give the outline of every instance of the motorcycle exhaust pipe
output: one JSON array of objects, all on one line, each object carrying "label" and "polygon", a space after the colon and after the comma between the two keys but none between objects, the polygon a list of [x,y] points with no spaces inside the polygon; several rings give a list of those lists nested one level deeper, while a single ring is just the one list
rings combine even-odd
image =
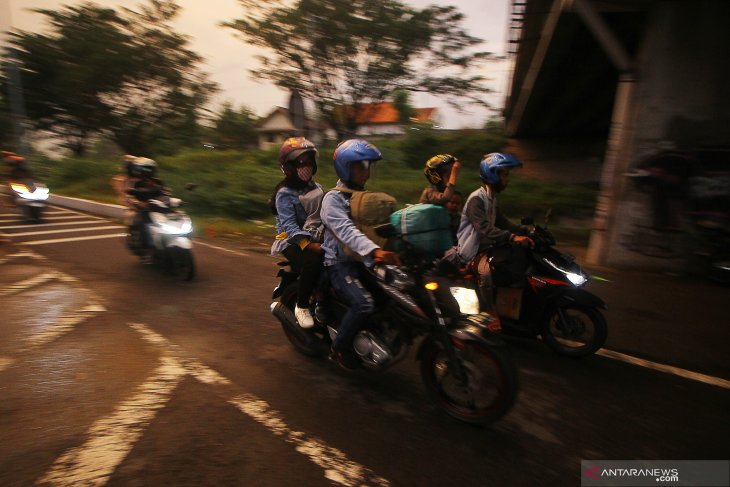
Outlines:
[{"label": "motorcycle exhaust pipe", "polygon": [[304,343],[311,343],[312,337],[308,334],[298,325],[295,317],[292,311],[280,302],[273,302],[270,306],[271,313],[285,326],[295,333]]}]

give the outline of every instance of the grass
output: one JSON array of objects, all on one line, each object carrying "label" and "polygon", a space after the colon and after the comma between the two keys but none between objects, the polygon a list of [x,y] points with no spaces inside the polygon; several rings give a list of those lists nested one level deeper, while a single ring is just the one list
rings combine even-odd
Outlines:
[{"label": "grass", "polygon": [[[183,198],[200,234],[220,236],[273,236],[273,218],[267,204],[273,188],[282,176],[276,161],[277,151],[222,151],[197,150],[183,152],[175,156],[158,158],[160,176],[176,195]],[[514,222],[525,216],[532,216],[537,224],[542,224],[547,209],[552,209],[552,228],[559,238],[562,234],[572,241],[586,242],[589,229],[561,227],[560,218],[584,220],[592,216],[598,192],[598,183],[582,184],[549,183],[520,177],[520,170],[512,173],[509,189],[499,196],[501,208]],[[116,197],[109,182],[119,169],[118,161],[95,159],[73,159],[53,160],[45,158],[33,158],[31,163],[40,180],[48,184],[52,192],[109,203],[116,203]],[[400,141],[392,140],[374,141],[385,157],[377,166],[367,189],[389,193],[397,199],[400,206],[416,202],[427,183],[421,169],[408,166]],[[463,160],[458,186],[465,199],[480,184],[477,159]],[[314,178],[326,189],[333,187],[337,179],[331,162],[333,147],[320,149],[318,173]],[[183,189],[188,181],[199,185],[195,191],[187,192]]]}]

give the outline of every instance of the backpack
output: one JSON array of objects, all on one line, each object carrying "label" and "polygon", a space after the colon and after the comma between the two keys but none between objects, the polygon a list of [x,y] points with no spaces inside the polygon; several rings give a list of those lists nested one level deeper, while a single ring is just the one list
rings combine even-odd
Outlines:
[{"label": "backpack", "polygon": [[390,217],[390,221],[400,236],[394,243],[395,250],[400,251],[406,247],[405,243],[409,244],[417,254],[433,258],[442,256],[445,251],[454,245],[451,229],[451,218],[446,208],[440,205],[428,204],[414,204],[395,212]]},{"label": "backpack", "polygon": [[[389,240],[376,234],[375,229],[377,226],[389,222],[391,214],[395,211],[396,202],[395,198],[385,193],[380,192],[358,191],[342,187],[336,187],[335,190],[351,194],[350,205],[350,215],[355,225],[360,231],[382,249],[387,247]],[[359,259],[362,257],[345,245],[345,252],[348,257]]]}]

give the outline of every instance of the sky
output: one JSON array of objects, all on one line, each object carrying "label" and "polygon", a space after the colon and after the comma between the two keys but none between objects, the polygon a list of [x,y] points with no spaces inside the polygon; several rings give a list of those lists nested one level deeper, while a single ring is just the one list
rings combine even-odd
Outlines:
[{"label": "sky", "polygon": [[[174,23],[177,31],[190,37],[190,48],[207,60],[201,67],[220,87],[220,91],[213,99],[210,107],[214,110],[224,102],[229,101],[237,107],[244,105],[263,117],[277,106],[288,106],[288,93],[267,82],[252,80],[247,70],[256,66],[255,54],[262,52],[238,39],[232,29],[219,27],[220,22],[233,20],[243,16],[243,7],[235,0],[177,0],[183,10]],[[462,26],[473,36],[486,40],[482,49],[501,55],[506,53],[508,20],[510,0],[404,0],[415,8],[423,8],[430,4],[457,6],[465,16]],[[82,4],[82,0],[0,0],[0,15],[6,15],[8,3],[12,28],[28,31],[41,31],[46,27],[44,16],[32,12],[33,9],[58,9],[65,5]],[[481,127],[490,115],[489,111],[475,107],[466,107],[467,113],[459,113],[444,102],[427,94],[420,93],[411,95],[411,104],[417,107],[437,107],[440,111],[442,126],[449,129]],[[488,86],[495,92],[486,99],[495,107],[503,106],[510,72],[509,62],[492,62],[481,74],[491,80]],[[115,8],[122,5],[132,8],[140,3],[121,0],[95,0],[96,4]],[[0,21],[0,28],[8,24],[7,18]]]}]

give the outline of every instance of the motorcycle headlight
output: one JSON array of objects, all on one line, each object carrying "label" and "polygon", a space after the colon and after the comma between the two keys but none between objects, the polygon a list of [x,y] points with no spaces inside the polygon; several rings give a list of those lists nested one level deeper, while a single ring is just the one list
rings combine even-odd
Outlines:
[{"label": "motorcycle headlight", "polygon": [[479,301],[477,292],[474,289],[461,287],[450,287],[449,290],[459,306],[460,313],[468,315],[475,315],[479,313]]},{"label": "motorcycle headlight", "polygon": [[571,283],[578,287],[582,286],[583,285],[587,282],[587,278],[584,275],[568,272],[567,271],[566,276]]}]

